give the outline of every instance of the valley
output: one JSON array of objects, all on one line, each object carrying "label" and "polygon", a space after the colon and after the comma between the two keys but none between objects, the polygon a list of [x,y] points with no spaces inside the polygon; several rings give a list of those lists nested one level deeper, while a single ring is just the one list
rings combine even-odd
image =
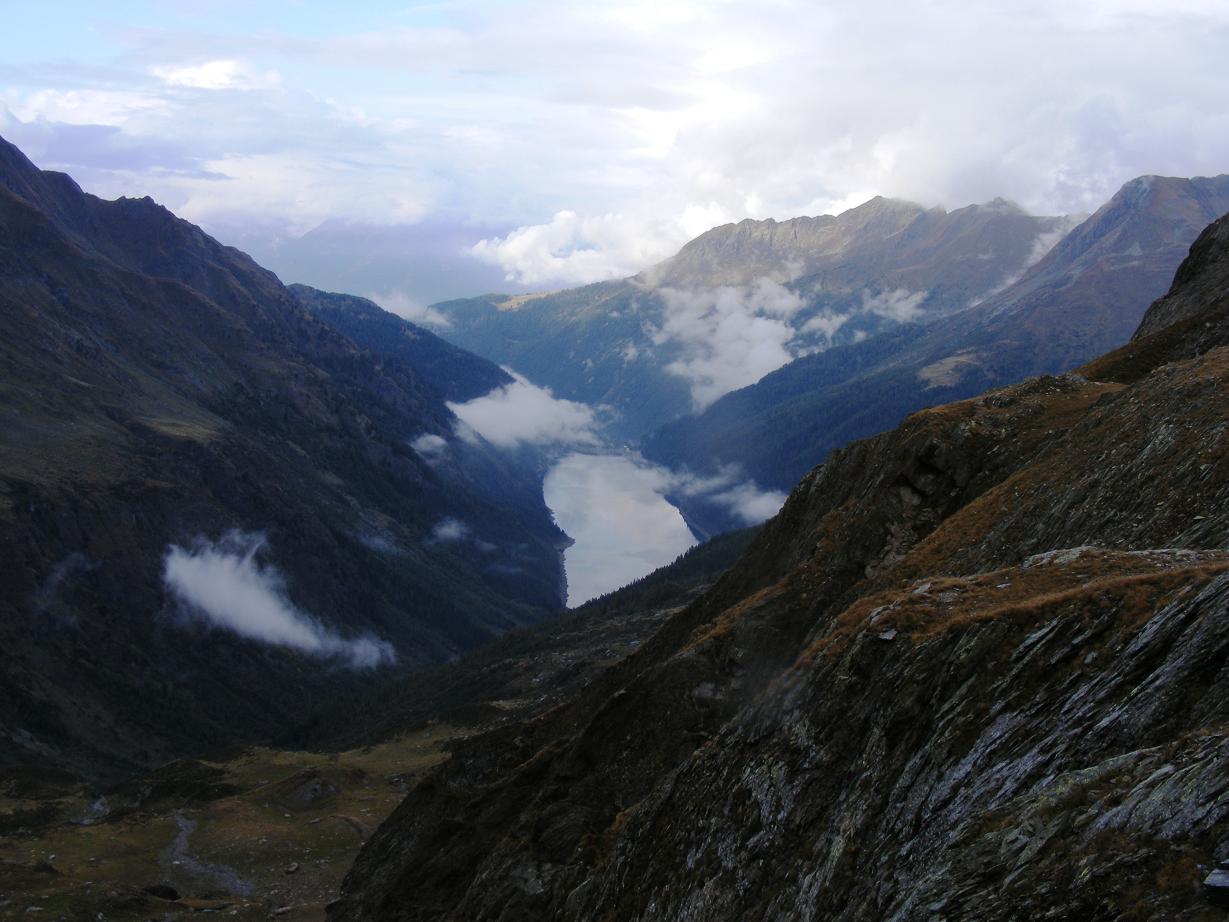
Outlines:
[{"label": "valley", "polygon": [[720,225],[635,276],[544,293],[498,294],[414,308],[434,331],[358,296],[289,284],[149,199],[101,200],[0,141],[0,642],[0,917],[66,920],[226,917],[378,922],[454,919],[542,920],[807,919],[1216,919],[1202,884],[1229,856],[1226,754],[1229,582],[1229,178],[1136,178],[1089,216],[1032,216],[1002,198],[950,211],[880,196],[835,215]]}]

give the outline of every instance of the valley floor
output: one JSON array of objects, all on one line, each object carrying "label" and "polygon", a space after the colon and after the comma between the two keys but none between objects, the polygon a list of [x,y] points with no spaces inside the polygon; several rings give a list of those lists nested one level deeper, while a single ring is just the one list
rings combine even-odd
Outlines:
[{"label": "valley floor", "polygon": [[[277,918],[293,922],[324,919],[324,906],[333,899],[360,846],[423,772],[447,758],[445,744],[473,731],[439,724],[376,746],[334,754],[251,749],[222,762],[180,762],[160,771],[158,781],[135,786],[151,800],[128,812],[123,803],[112,805],[79,789],[55,791],[30,779],[11,779],[0,809],[11,816],[25,810],[33,823],[0,838],[0,919],[91,920],[175,919],[208,909],[237,920]],[[57,818],[39,826],[39,815]],[[118,813],[94,823],[111,808]]]}]

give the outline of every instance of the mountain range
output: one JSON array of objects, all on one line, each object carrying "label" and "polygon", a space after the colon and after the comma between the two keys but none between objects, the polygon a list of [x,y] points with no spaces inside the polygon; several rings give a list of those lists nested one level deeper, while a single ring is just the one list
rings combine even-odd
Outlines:
[{"label": "mountain range", "polygon": [[5,763],[35,761],[92,776],[158,764],[171,756],[284,734],[318,708],[404,671],[444,661],[509,629],[557,614],[562,597],[561,534],[543,503],[539,473],[474,440],[456,439],[448,399],[479,393],[509,379],[500,369],[388,314],[373,319],[369,302],[286,288],[273,275],[148,199],[104,201],[83,193],[66,175],[37,170],[14,146],[0,142],[0,520],[0,735]]},{"label": "mountain range", "polygon": [[1020,273],[1072,222],[1070,218],[1036,218],[1001,200],[948,212],[880,197],[836,216],[743,222],[715,228],[686,245],[676,256],[634,277],[545,295],[489,296],[434,305],[450,324],[443,332],[452,341],[553,389],[559,397],[607,408],[606,429],[614,440],[634,440],[805,354],[837,344],[852,343],[908,319],[943,316],[989,294]]},{"label": "mountain range", "polygon": [[[1089,219],[1031,217],[1003,200],[950,212],[880,198],[840,216],[717,227],[640,277],[543,296],[489,297],[441,305],[446,334],[492,353],[482,358],[357,296],[291,285],[147,199],[99,200],[0,141],[0,644],[0,911],[132,919],[226,910],[241,918],[584,920],[769,919],[1207,919],[1229,893],[1229,367],[1229,214],[1229,179],[1135,179]],[[791,490],[780,512],[759,528],[727,535],[562,620],[564,536],[542,501],[542,456],[485,442],[449,409],[518,382],[492,359],[604,411],[607,435],[637,440],[648,457],[699,478],[731,472]],[[678,499],[700,531],[729,524],[694,495]],[[716,393],[779,361],[749,387]]]},{"label": "mountain range", "polygon": [[[1064,371],[1128,340],[1150,302],[1164,292],[1188,248],[1203,227],[1229,209],[1229,176],[1189,179],[1143,177],[1126,184],[1107,204],[1069,232],[1012,284],[978,304],[943,319],[907,323],[856,344],[837,347],[796,360],[746,388],[727,395],[700,413],[668,424],[643,439],[644,455],[663,464],[703,472],[733,465],[765,487],[788,489],[806,470],[849,441],[888,429],[913,410],[962,398],[1033,375]],[[719,531],[734,524],[720,509],[702,506],[695,498],[676,498],[693,519]]]},{"label": "mountain range", "polygon": [[328,916],[333,921],[445,919],[824,919],[829,920],[1214,919],[1225,888],[1212,870],[1229,859],[1227,782],[1229,669],[1229,220],[1227,215],[1198,237],[1167,294],[1150,307],[1132,342],[1069,373],[1043,376],[914,413],[893,430],[839,449],[800,479],[783,508],[711,590],[669,618],[651,638],[553,711],[471,738],[418,784],[363,848]]}]

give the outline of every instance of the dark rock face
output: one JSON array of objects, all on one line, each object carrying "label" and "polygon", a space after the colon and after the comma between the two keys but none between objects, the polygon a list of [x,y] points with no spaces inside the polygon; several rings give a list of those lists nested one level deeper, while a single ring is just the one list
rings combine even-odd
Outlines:
[{"label": "dark rock face", "polygon": [[1229,292],[1229,223],[1221,219],[1208,227],[1193,244],[1189,255],[1176,276],[1170,292],[1149,308],[1133,338],[1138,340],[1158,332],[1196,315],[1212,311],[1223,313]]},{"label": "dark rock face", "polygon": [[452,345],[429,331],[384,310],[370,300],[350,295],[327,292],[296,284],[288,287],[298,304],[362,347],[378,354],[400,358],[412,367],[420,378],[448,401],[462,402],[473,399],[512,382],[512,377],[492,363]]},{"label": "dark rock face", "polygon": [[[484,449],[455,441],[443,394],[402,357],[370,353],[302,308],[272,274],[148,200],[102,201],[82,193],[67,176],[40,172],[11,145],[0,145],[0,559],[0,761],[35,759],[92,774],[154,764],[242,740],[267,739],[307,721],[321,703],[335,704],[383,677],[203,627],[183,614],[163,586],[163,558],[171,544],[187,548],[235,530],[263,534],[289,601],[342,639],[369,634],[396,648],[399,670],[439,662],[517,625],[538,621],[558,610],[560,534],[543,503],[538,478]],[[484,541],[503,549],[502,572],[472,544],[431,542],[433,528],[445,516],[469,523]],[[475,357],[438,349],[433,375],[503,374]],[[447,444],[447,459],[425,458],[410,443],[427,434]]]},{"label": "dark rock face", "polygon": [[640,650],[551,714],[469,742],[414,792],[364,848],[331,915],[334,920],[521,919],[1197,919],[1209,916],[1202,884],[1216,861],[1229,857],[1229,733],[1229,341],[1208,342],[1187,360],[1163,365],[1144,338],[1129,348],[1130,381],[1046,377],[913,415],[893,431],[847,447],[806,476],[735,567],[706,595],[673,618]]}]

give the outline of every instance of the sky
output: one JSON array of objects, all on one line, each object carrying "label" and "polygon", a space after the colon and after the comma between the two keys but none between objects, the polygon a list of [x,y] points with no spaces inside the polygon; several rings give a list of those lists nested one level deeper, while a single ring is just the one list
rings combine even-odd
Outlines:
[{"label": "sky", "polygon": [[1039,214],[1092,211],[1127,180],[1139,174],[1206,175],[1229,171],[1229,3],[1224,0],[995,0],[676,2],[314,2],[310,0],[11,3],[0,40],[0,132],[42,167],[69,171],[86,190],[105,197],[148,194],[226,242],[242,246],[288,280],[426,303],[491,290],[539,290],[634,274],[714,225],[736,220],[838,212],[879,193],[952,208],[1002,195]]}]

